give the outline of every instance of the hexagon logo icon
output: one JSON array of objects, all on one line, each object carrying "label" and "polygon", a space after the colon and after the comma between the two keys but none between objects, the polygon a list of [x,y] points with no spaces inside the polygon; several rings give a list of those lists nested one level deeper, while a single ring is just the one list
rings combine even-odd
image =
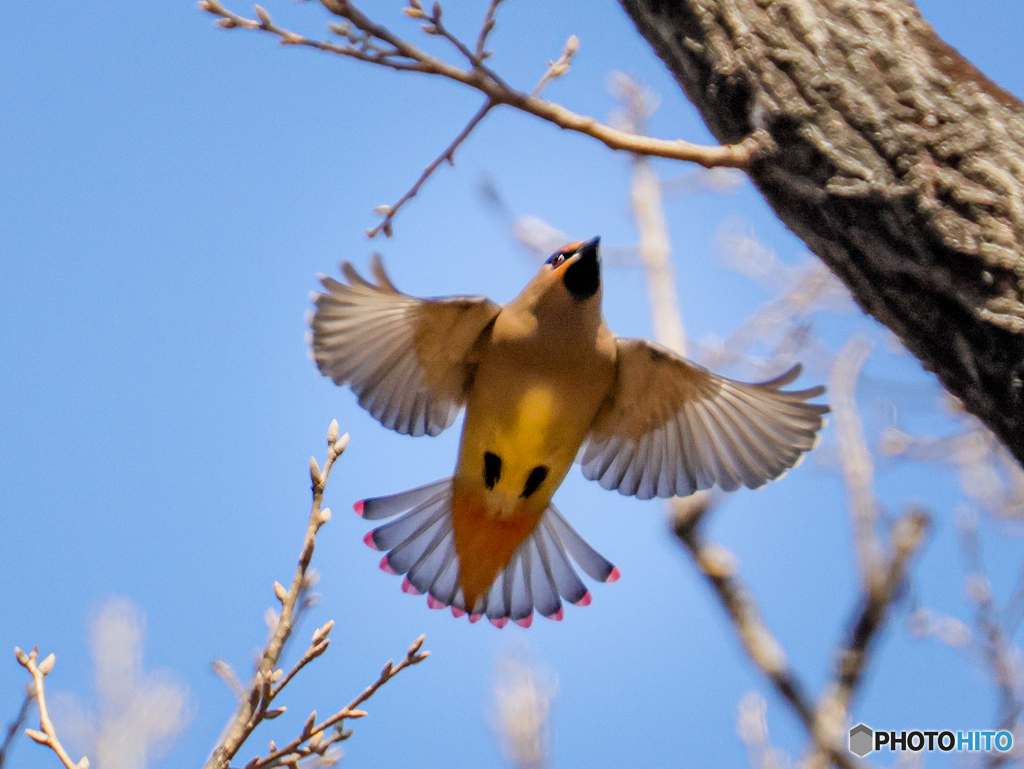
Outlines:
[{"label": "hexagon logo icon", "polygon": [[873,751],[873,730],[869,727],[863,724],[859,724],[850,729],[849,734],[849,748],[851,752],[862,758]]}]

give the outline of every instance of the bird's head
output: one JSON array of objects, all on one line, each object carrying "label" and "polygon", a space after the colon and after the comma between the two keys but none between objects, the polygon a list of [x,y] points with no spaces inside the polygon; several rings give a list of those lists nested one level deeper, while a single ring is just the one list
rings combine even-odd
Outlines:
[{"label": "bird's head", "polygon": [[599,235],[588,241],[568,244],[557,250],[545,263],[545,268],[550,270],[553,283],[560,283],[575,302],[585,302],[598,294],[601,287],[600,262],[598,250],[600,239]]},{"label": "bird's head", "polygon": [[572,243],[562,247],[549,257],[539,271],[510,306],[517,306],[537,316],[550,318],[559,324],[568,324],[577,328],[597,328],[601,323],[601,286],[600,261],[598,253],[599,236],[588,241]]}]

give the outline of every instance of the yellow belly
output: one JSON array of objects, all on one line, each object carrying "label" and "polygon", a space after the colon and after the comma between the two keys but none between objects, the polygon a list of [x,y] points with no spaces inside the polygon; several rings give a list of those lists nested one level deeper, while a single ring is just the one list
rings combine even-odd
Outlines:
[{"label": "yellow belly", "polygon": [[[515,408],[511,419],[498,425],[494,431],[492,439],[493,448],[487,449],[498,454],[503,460],[502,479],[508,479],[509,483],[497,485],[518,497],[530,472],[537,466],[549,466],[557,449],[552,440],[556,431],[556,402],[554,393],[547,387],[535,386],[527,390]],[[516,481],[521,481],[517,489],[509,487]]]},{"label": "yellow belly", "polygon": [[[453,492],[453,517],[455,544],[460,564],[460,580],[470,611],[478,597],[488,589],[500,571],[506,567],[518,546],[532,533],[569,468],[578,445],[573,445],[572,431],[567,435],[559,416],[566,404],[552,388],[536,384],[527,388],[512,405],[480,414],[468,409]],[[501,475],[491,489],[484,478],[483,457],[485,452],[495,453],[501,460]],[[539,466],[547,468],[547,477],[532,495],[524,497],[524,487],[532,471]]]}]

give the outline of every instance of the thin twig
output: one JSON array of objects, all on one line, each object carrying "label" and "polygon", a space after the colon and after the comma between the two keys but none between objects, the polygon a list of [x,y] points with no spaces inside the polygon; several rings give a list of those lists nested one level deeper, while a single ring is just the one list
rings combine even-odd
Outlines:
[{"label": "thin twig", "polygon": [[247,695],[247,691],[231,665],[222,659],[216,659],[211,665],[211,669],[229,688],[239,701],[243,700]]},{"label": "thin twig", "polygon": [[313,498],[308,524],[295,573],[290,588],[286,591],[276,591],[282,604],[281,611],[269,640],[259,659],[257,671],[247,695],[243,697],[233,718],[206,764],[204,769],[225,769],[241,746],[260,722],[266,717],[273,693],[273,684],[279,681],[284,672],[277,669],[277,663],[294,627],[297,608],[301,609],[300,598],[307,583],[307,574],[314,550],[318,530],[330,517],[330,510],[321,508],[325,486],[335,461],[344,451],[348,443],[348,434],[339,438],[337,422],[332,421],[328,434],[328,449],[326,462],[322,472],[314,458],[309,459]]},{"label": "thin twig", "polygon": [[897,597],[906,578],[910,560],[923,543],[931,520],[925,510],[913,509],[900,518],[893,529],[893,552],[883,572],[879,590],[865,595],[862,606],[851,625],[849,639],[840,652],[837,668],[838,698],[847,710],[860,682],[868,656],[870,644],[883,625],[888,608]]},{"label": "thin twig", "polygon": [[876,530],[876,502],[872,491],[873,463],[864,438],[863,427],[856,404],[856,385],[861,370],[871,351],[870,345],[863,338],[853,337],[841,350],[834,366],[831,386],[833,407],[844,475],[849,496],[858,561],[865,592],[870,593],[881,588],[883,570],[881,566],[881,549]]},{"label": "thin twig", "polygon": [[778,752],[771,742],[767,720],[767,703],[760,693],[751,691],[744,695],[739,704],[737,718],[737,733],[747,748],[749,761],[752,769],[781,769],[789,763],[784,764],[780,761]]},{"label": "thin twig", "polygon": [[[276,665],[303,609],[309,604],[308,591],[314,581],[312,572],[309,568],[319,528],[330,518],[330,510],[321,508],[323,495],[332,467],[347,446],[348,436],[338,437],[338,422],[332,421],[328,434],[328,451],[324,470],[320,469],[315,459],[309,459],[313,498],[308,527],[290,590],[275,581],[274,592],[281,605],[281,612],[272,616],[270,638],[257,663],[257,672],[249,689],[241,691],[239,707],[206,765],[206,769],[225,769],[261,721],[278,717],[286,711],[285,707],[269,707],[286,686],[303,668],[326,651],[330,643],[329,635],[334,625],[333,619],[314,631],[308,648],[287,674]],[[269,754],[264,757],[257,756],[246,764],[247,769],[269,769],[280,766],[295,767],[300,759],[312,756],[324,757],[331,745],[348,738],[352,733],[342,728],[342,721],[367,715],[357,707],[401,670],[426,658],[430,652],[419,652],[425,637],[421,636],[410,647],[404,660],[397,667],[389,661],[376,682],[344,708],[317,725],[315,710],[307,720],[298,736],[280,749],[271,741]],[[217,671],[231,683],[237,678],[221,669]],[[324,737],[325,729],[336,727],[332,735]]]},{"label": "thin twig", "polygon": [[[865,592],[850,624],[847,639],[840,647],[833,681],[827,688],[816,709],[816,731],[830,741],[841,741],[853,700],[863,679],[874,641],[885,624],[890,606],[899,596],[906,579],[910,562],[923,543],[931,520],[925,511],[914,508],[900,518],[893,529],[893,549],[875,590]],[[807,762],[810,767],[822,765],[820,747],[818,753]]]},{"label": "thin twig", "polygon": [[490,55],[485,49],[487,40],[495,25],[495,17],[497,9],[503,0],[491,0],[479,33],[475,53],[478,60],[482,61]]},{"label": "thin twig", "polygon": [[[350,26],[330,25],[332,30],[347,41],[343,44],[311,39],[276,25],[265,10],[257,6],[257,19],[244,18],[226,9],[219,0],[201,0],[199,8],[219,17],[218,25],[227,28],[242,28],[263,31],[278,37],[282,44],[305,46],[401,71],[415,71],[446,78],[476,89],[487,97],[485,112],[497,105],[508,105],[563,128],[591,136],[612,149],[697,163],[707,168],[718,167],[744,168],[766,148],[766,135],[758,132],[735,145],[707,146],[680,140],[664,140],[639,135],[608,126],[591,117],[578,114],[556,103],[538,97],[539,90],[549,81],[567,70],[576,41],[571,37],[558,61],[552,63],[532,95],[512,88],[484,64],[486,39],[494,24],[494,16],[498,3],[492,0],[480,31],[475,53],[441,23],[440,5],[435,4],[432,14],[424,12],[419,2],[411,2],[405,13],[425,21],[424,31],[448,39],[471,63],[470,69],[463,69],[431,55],[372,20],[348,0],[320,0],[330,12],[346,20]],[[390,236],[393,213],[399,208],[397,204],[384,214],[386,221],[368,231],[374,235],[383,232]],[[414,189],[418,189],[426,177],[421,177]],[[461,134],[455,145],[466,139]],[[439,161],[428,168],[437,168]]]},{"label": "thin twig", "polygon": [[[426,20],[427,24],[423,28],[426,33],[440,36],[445,39],[469,61],[474,71],[490,79],[499,86],[510,90],[510,86],[496,73],[483,63],[485,56],[475,54],[455,35],[443,24],[441,6],[439,2],[434,2],[431,14],[426,14],[417,0],[410,0],[410,6],[406,10],[407,15]],[[490,19],[492,26],[494,22],[493,15]],[[480,28],[482,35],[484,27]]]},{"label": "thin twig", "polygon": [[570,67],[571,61],[579,46],[579,40],[576,35],[570,35],[565,44],[562,52],[557,60],[549,62],[547,69],[530,94],[531,98],[539,97],[546,86],[552,81],[566,74]]},{"label": "thin twig", "polygon": [[[982,651],[999,695],[999,730],[1014,730],[1024,706],[1016,694],[1020,683],[1018,670],[1014,660],[1010,641],[999,624],[998,615],[989,580],[985,568],[981,540],[978,534],[976,517],[971,510],[961,514],[960,527],[961,548],[967,573],[966,578],[968,597],[976,606],[975,621],[983,640]],[[993,751],[986,759],[986,767],[996,767],[1009,760],[1014,756]]]},{"label": "thin twig", "polygon": [[716,546],[708,546],[703,539],[700,526],[705,511],[694,509],[688,498],[672,499],[672,504],[679,507],[674,523],[675,533],[715,591],[735,627],[743,648],[754,663],[769,680],[776,690],[793,709],[819,747],[829,755],[831,761],[843,769],[854,769],[862,765],[842,745],[820,733],[817,727],[815,709],[802,683],[790,666],[779,642],[763,622],[755,602],[736,575],[732,561],[724,550]]},{"label": "thin twig", "polygon": [[785,322],[796,322],[805,318],[814,309],[817,302],[834,284],[835,279],[825,266],[813,262],[804,273],[785,294],[764,306],[746,319],[724,342],[702,358],[702,364],[712,368],[728,366],[745,359],[752,347]]},{"label": "thin twig", "polygon": [[359,710],[359,706],[370,698],[382,686],[407,667],[417,664],[429,656],[429,652],[419,652],[426,636],[420,636],[410,647],[404,659],[395,666],[391,660],[385,665],[378,678],[346,706],[320,723],[315,725],[315,710],[307,721],[300,735],[284,746],[273,751],[266,756],[249,762],[244,769],[268,769],[293,762],[313,754],[321,755],[333,743],[347,739],[348,734],[339,728],[335,730],[335,734],[325,739],[316,739],[326,730],[341,723],[346,719],[360,718],[367,715],[365,711]]},{"label": "thin twig", "polygon": [[425,168],[419,178],[405,194],[395,204],[377,207],[376,212],[383,215],[384,219],[376,226],[367,230],[366,235],[371,238],[382,232],[389,238],[392,234],[392,223],[395,215],[409,200],[416,196],[424,183],[441,164],[446,161],[454,166],[454,154],[456,150],[468,137],[477,125],[495,105],[494,101],[488,100],[467,123],[463,129],[441,154]]},{"label": "thin twig", "polygon": [[0,769],[3,769],[17,736],[21,731],[28,717],[29,710],[32,703],[35,699],[35,691],[34,686],[26,688],[26,693],[21,706],[15,719],[8,728],[3,742],[0,746]]},{"label": "thin twig", "polygon": [[[233,13],[222,6],[218,0],[202,0],[199,4],[199,8],[221,17],[218,25],[226,29],[239,28],[262,30],[277,36],[282,45],[299,45],[354,58],[401,71],[429,71],[425,65],[416,64],[414,59],[397,49],[382,49],[372,44],[372,39],[343,32],[340,28],[332,27],[333,31],[349,40],[349,45],[340,45],[330,42],[311,39],[278,26],[274,23],[264,9],[257,5],[258,19],[249,19]],[[403,60],[395,60],[399,56]]]},{"label": "thin twig", "polygon": [[330,640],[327,635],[333,627],[335,621],[331,620],[315,632],[311,643],[301,658],[293,667],[274,687],[271,694],[271,698],[276,697],[299,671],[312,661],[324,653],[329,646]]},{"label": "thin twig", "polygon": [[1021,562],[1015,586],[1001,613],[1002,619],[1001,625],[1009,638],[1015,637],[1024,618],[1024,562]]},{"label": "thin twig", "polygon": [[40,718],[40,730],[25,729],[25,734],[34,741],[51,749],[67,769],[88,769],[90,764],[89,759],[84,756],[76,764],[59,741],[53,723],[49,716],[45,693],[44,679],[52,670],[55,664],[55,655],[51,654],[37,664],[38,656],[38,647],[33,648],[28,654],[16,647],[15,655],[19,663],[26,668],[32,677]]},{"label": "thin twig", "polygon": [[[631,200],[638,233],[638,248],[644,268],[654,331],[656,341],[681,355],[687,355],[686,338],[671,259],[671,243],[661,193],[660,180],[648,157],[632,153]],[[612,90],[622,102],[625,109],[621,117],[628,130],[637,135],[645,135],[645,124],[654,107],[654,101],[640,85],[624,74],[617,73],[612,82]]]},{"label": "thin twig", "polygon": [[[873,489],[873,466],[856,403],[856,384],[872,347],[863,340],[854,336],[841,350],[833,367],[832,396],[843,468],[847,487],[863,590],[860,606],[851,625],[848,639],[840,648],[835,676],[817,705],[815,715],[815,730],[825,744],[840,742],[852,702],[867,664],[871,643],[884,625],[889,606],[897,597],[905,578],[909,560],[923,541],[930,520],[922,510],[912,510],[899,520],[893,530],[892,555],[883,563],[882,545],[876,529],[877,505]],[[822,766],[826,759],[821,744],[806,762],[808,767]]]},{"label": "thin twig", "polygon": [[[734,559],[722,548],[706,545],[701,535],[701,525],[717,499],[708,491],[669,500],[675,533],[712,586],[730,617],[744,650],[802,721],[815,744],[839,766],[848,769],[858,766],[856,759],[843,749],[839,740],[821,733],[817,728],[817,714],[803,684],[789,665],[781,645],[764,623],[753,599],[735,575]],[[645,157],[634,152],[632,195],[657,341],[685,353],[685,335],[671,268],[670,248],[658,178]],[[623,74],[613,83],[627,110],[622,118],[632,133],[641,134],[653,105],[640,86]]]}]

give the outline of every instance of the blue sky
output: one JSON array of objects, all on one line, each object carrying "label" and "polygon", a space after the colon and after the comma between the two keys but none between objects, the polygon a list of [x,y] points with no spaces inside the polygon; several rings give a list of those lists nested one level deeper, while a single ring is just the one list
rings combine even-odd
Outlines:
[{"label": "blue sky", "polygon": [[[0,542],[0,649],[37,644],[59,657],[50,688],[93,702],[88,629],[110,598],[123,595],[147,617],[145,667],[164,670],[188,690],[189,723],[162,765],[194,765],[204,759],[232,710],[232,695],[208,668],[220,656],[244,672],[264,637],[272,581],[291,579],[309,507],[307,457],[321,450],[332,417],[353,437],[326,494],[336,517],[322,531],[315,561],[323,599],[299,635],[334,617],[334,646],[284,697],[289,709],[243,756],[295,731],[308,712],[339,709],[423,631],[433,657],[383,688],[346,746],[348,766],[502,766],[487,723],[496,657],[520,644],[558,677],[553,761],[558,766],[641,767],[743,765],[746,751],[735,734],[736,704],[751,689],[767,696],[773,739],[797,756],[804,741],[799,726],[745,658],[716,600],[668,534],[662,505],[621,498],[572,473],[555,499],[562,511],[624,573],[620,583],[594,586],[594,604],[525,630],[466,624],[403,594],[361,542],[366,525],[348,512],[355,499],[394,492],[450,474],[459,435],[412,439],[387,432],[356,406],[353,396],[318,375],[303,346],[309,291],[344,258],[361,265],[380,249],[399,288],[418,295],[485,294],[506,302],[535,268],[478,191],[488,174],[517,213],[541,216],[577,240],[600,234],[605,245],[630,245],[636,236],[628,211],[628,162],[595,142],[509,110],[497,110],[397,219],[394,239],[366,242],[374,205],[393,202],[479,106],[480,97],[452,84],[389,72],[315,52],[277,46],[268,36],[219,29],[191,3],[106,4],[4,3],[0,90]],[[831,427],[820,452],[782,482],[733,496],[711,523],[710,536],[737,554],[745,578],[800,674],[817,690],[826,679],[856,592],[844,489],[827,458]],[[616,105],[605,84],[615,69],[638,76],[663,97],[649,130],[657,136],[709,140],[695,113],[616,3],[516,1],[501,7],[492,64],[513,83],[529,89],[572,32],[582,40],[571,74],[549,87],[548,97],[603,120]],[[691,338],[724,337],[768,297],[761,288],[724,267],[714,245],[724,223],[738,221],[789,263],[810,258],[746,183],[736,194],[668,202],[679,293]],[[995,695],[972,656],[909,636],[905,605],[885,635],[854,717],[882,728],[985,728],[994,716]],[[946,467],[898,466],[878,477],[880,496],[892,514],[910,500],[931,506],[935,533],[916,570],[911,600],[969,621],[953,518],[961,497]],[[963,3],[929,0],[921,8],[943,36],[1007,89],[1024,96],[1018,53],[1024,30],[1019,0]],[[651,335],[641,271],[611,268],[605,273],[606,316],[619,335]],[[939,392],[912,359],[883,351],[868,364],[869,378],[905,383],[924,430],[944,428],[927,416]],[[1019,531],[984,521],[987,555],[998,597],[1008,595],[1020,558]],[[319,36],[329,18],[318,4],[266,3],[277,22]],[[822,335],[836,347],[854,330],[886,344],[873,322],[855,312],[822,322]],[[17,710],[25,671],[0,655],[0,722]],[[394,3],[366,3],[371,16],[416,39],[422,36]],[[483,3],[446,7],[451,26],[474,35]],[[23,740],[15,750],[16,766],[54,766],[55,757]],[[691,169],[659,162],[666,179]]]}]

